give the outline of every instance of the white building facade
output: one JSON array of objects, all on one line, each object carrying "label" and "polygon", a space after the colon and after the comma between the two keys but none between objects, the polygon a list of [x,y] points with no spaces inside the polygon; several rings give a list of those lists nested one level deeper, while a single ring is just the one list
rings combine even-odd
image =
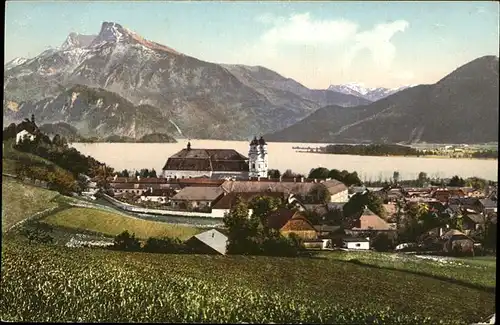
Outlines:
[{"label": "white building facade", "polygon": [[249,157],[249,177],[255,177],[268,178],[268,157],[267,144],[262,136],[258,141],[256,137],[250,142]]},{"label": "white building facade", "polygon": [[35,135],[34,135],[29,132],[25,130],[21,130],[23,131],[18,132],[16,136],[16,144],[18,144],[24,139],[28,139],[31,141],[33,141],[35,139]]}]

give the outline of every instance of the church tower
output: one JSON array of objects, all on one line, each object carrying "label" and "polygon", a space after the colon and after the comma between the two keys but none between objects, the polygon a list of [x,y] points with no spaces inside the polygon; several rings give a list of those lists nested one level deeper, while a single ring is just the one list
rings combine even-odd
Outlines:
[{"label": "church tower", "polygon": [[250,143],[249,156],[249,177],[257,177],[268,178],[268,159],[267,144],[261,136],[259,140],[255,137]]}]

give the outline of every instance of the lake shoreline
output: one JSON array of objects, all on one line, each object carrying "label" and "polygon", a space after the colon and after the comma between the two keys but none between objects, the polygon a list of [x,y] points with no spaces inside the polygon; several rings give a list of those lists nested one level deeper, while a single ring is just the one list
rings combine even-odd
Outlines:
[{"label": "lake shoreline", "polygon": [[[419,157],[413,156],[365,156],[330,154],[307,155],[302,152],[297,152],[291,147],[314,147],[308,143],[284,143],[271,142],[267,143],[268,151],[268,169],[279,169],[282,173],[289,169],[296,173],[308,175],[312,168],[323,167],[330,169],[347,170],[351,172],[356,171],[361,180],[367,181],[371,179],[392,179],[394,171],[399,171],[401,179],[417,179],[419,172],[425,172],[430,178],[450,178],[455,175],[459,175],[464,178],[475,177],[496,181],[498,174],[497,160],[492,159],[458,158]],[[118,171],[125,170],[140,170],[144,168],[153,169],[159,174],[163,169],[168,158],[185,148],[188,141],[175,143],[72,143],[71,145],[83,154],[91,156]],[[192,148],[201,149],[232,149],[248,158],[249,151],[249,141],[226,141],[190,139]]]},{"label": "lake shoreline", "polygon": [[338,153],[318,152],[314,152],[297,150],[294,152],[300,153],[317,154],[334,155],[343,156],[347,155],[351,156],[370,157],[390,157],[417,158],[425,158],[446,159],[450,159],[473,160],[498,160],[498,158],[482,158],[460,157],[454,157],[434,155],[422,155],[418,156],[414,155],[361,155],[351,154],[345,153],[347,154]]}]

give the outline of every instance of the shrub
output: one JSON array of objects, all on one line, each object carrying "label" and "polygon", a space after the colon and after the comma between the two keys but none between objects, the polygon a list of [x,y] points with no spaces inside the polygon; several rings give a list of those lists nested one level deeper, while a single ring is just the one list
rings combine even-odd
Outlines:
[{"label": "shrub", "polygon": [[378,233],[373,239],[372,243],[372,247],[377,251],[386,252],[391,250],[394,249],[395,244],[393,238],[391,238],[388,234],[384,233]]},{"label": "shrub", "polygon": [[153,253],[184,253],[188,251],[184,243],[180,239],[176,238],[171,238],[165,237],[160,239],[158,238],[150,237],[146,242],[143,248],[143,251]]},{"label": "shrub", "polygon": [[116,250],[131,251],[139,251],[141,247],[140,248],[140,243],[138,239],[135,238],[135,234],[130,235],[128,231],[124,231],[115,237],[114,242],[112,248]]}]

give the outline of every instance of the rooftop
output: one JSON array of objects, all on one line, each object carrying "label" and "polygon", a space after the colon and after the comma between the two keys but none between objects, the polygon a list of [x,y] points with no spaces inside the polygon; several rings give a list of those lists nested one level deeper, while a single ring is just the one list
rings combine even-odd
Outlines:
[{"label": "rooftop", "polygon": [[190,201],[213,201],[220,197],[225,192],[219,187],[199,187],[191,186],[184,188],[175,195],[171,200]]}]

